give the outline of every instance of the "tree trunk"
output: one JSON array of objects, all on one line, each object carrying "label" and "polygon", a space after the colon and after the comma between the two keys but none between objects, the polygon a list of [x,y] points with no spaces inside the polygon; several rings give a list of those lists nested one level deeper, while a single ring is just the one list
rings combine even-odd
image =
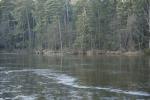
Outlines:
[{"label": "tree trunk", "polygon": [[29,48],[31,51],[31,46],[32,42],[30,41],[32,41],[31,34],[31,30],[30,26],[29,15],[27,10],[26,8],[26,12],[27,22],[28,29],[29,39]]},{"label": "tree trunk", "polygon": [[[150,3],[149,6],[149,20],[148,18],[149,23],[148,21],[149,27],[149,32],[150,34]],[[149,49],[150,47],[150,36],[149,38]]]},{"label": "tree trunk", "polygon": [[58,26],[59,30],[58,28],[59,32],[60,40],[60,44],[61,50],[60,51],[62,54],[62,36],[61,27],[61,23],[59,18],[58,21],[59,19],[58,24]]}]

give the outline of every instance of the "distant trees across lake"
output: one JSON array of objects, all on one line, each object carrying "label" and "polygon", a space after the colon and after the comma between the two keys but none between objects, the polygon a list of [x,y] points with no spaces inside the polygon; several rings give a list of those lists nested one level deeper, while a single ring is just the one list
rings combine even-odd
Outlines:
[{"label": "distant trees across lake", "polygon": [[0,3],[0,48],[3,49],[49,49],[54,50],[71,49],[90,50],[94,49],[115,51],[120,50],[128,50],[126,51],[135,50],[141,50],[150,47],[150,0],[1,0]]}]

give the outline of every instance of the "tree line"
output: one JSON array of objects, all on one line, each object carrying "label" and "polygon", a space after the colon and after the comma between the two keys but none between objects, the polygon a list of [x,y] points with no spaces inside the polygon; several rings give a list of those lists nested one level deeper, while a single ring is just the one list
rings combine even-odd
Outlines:
[{"label": "tree line", "polygon": [[54,50],[71,49],[90,50],[94,49],[105,50],[141,50],[150,47],[150,0],[1,0],[0,3],[0,48],[3,49],[49,49]]}]

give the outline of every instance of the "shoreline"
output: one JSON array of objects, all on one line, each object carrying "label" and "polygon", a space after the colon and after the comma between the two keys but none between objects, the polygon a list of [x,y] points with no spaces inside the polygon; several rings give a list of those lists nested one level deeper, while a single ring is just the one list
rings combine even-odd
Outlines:
[{"label": "shoreline", "polygon": [[26,49],[24,50],[20,49],[17,49],[13,50],[0,50],[0,54],[34,54],[38,55],[53,56],[68,55],[78,55],[93,56],[98,56],[102,55],[111,56],[140,56],[145,55],[144,51],[116,51],[100,50],[89,50],[85,51],[81,50],[69,50],[65,49],[61,51],[57,50],[43,49],[45,50],[38,50],[34,49],[30,51]]},{"label": "shoreline", "polygon": [[46,49],[48,50],[37,50],[36,49],[35,54],[40,55],[52,56],[55,55],[62,55],[66,54],[71,55],[78,55],[93,56],[105,55],[108,56],[139,56],[144,55],[144,52],[142,51],[110,51],[106,50],[108,51],[102,50],[89,50],[85,51],[81,50],[68,50],[58,51],[50,50]]}]

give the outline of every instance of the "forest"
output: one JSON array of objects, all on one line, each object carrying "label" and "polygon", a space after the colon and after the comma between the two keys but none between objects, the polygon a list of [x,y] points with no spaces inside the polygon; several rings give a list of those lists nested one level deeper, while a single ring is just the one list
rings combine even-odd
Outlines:
[{"label": "forest", "polygon": [[1,0],[0,3],[0,49],[7,49],[11,50],[16,49],[38,49],[61,50],[69,49],[90,50],[95,49],[99,50],[103,50],[118,51],[116,50],[134,51],[143,50],[149,48],[150,42],[149,43],[150,37],[150,0]]}]

